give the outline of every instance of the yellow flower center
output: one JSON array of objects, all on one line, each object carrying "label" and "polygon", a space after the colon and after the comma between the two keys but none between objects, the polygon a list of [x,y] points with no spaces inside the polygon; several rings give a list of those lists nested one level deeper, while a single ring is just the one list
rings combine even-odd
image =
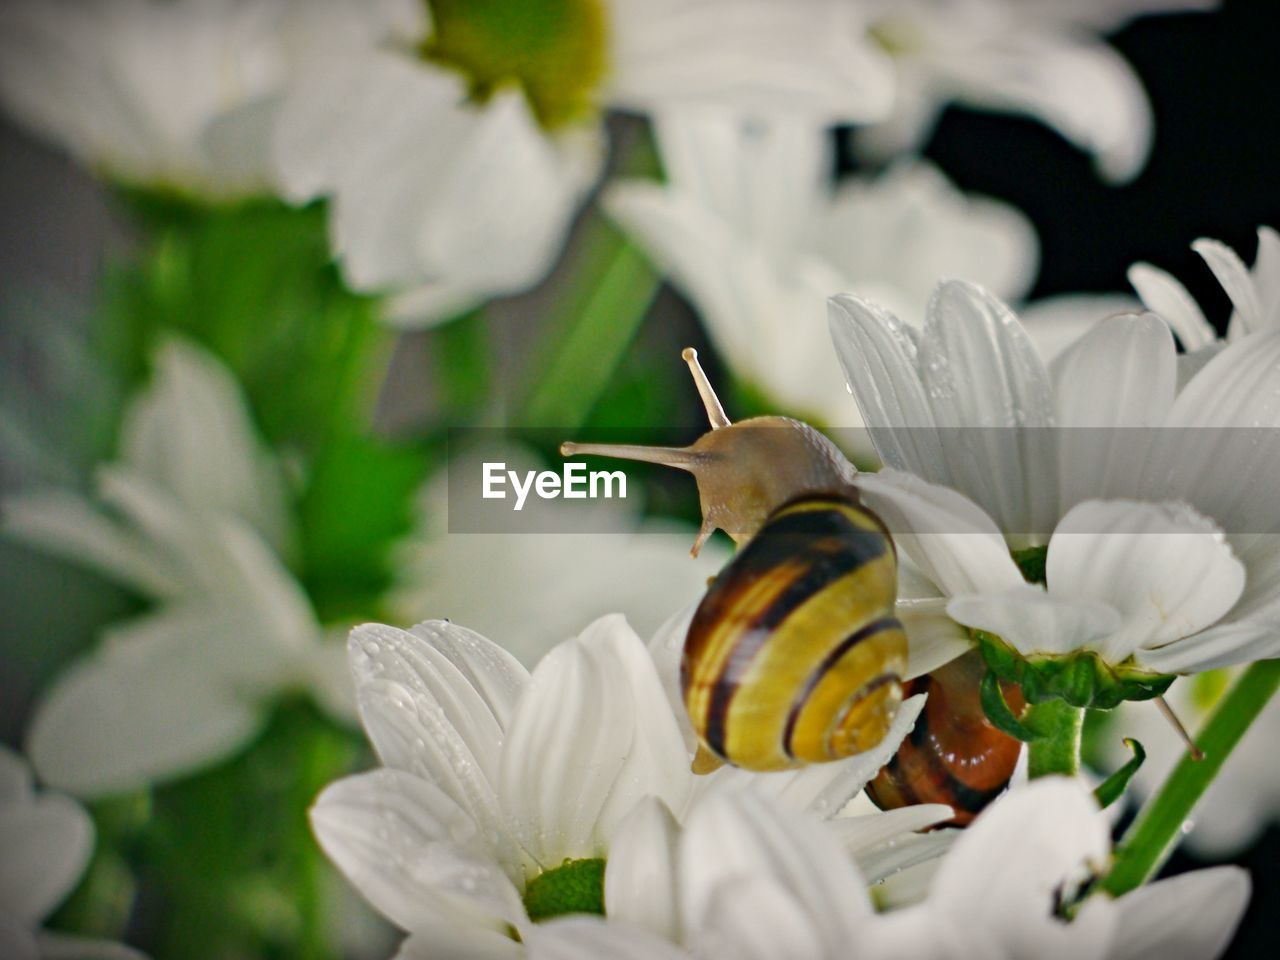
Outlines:
[{"label": "yellow flower center", "polygon": [[595,94],[607,71],[607,17],[602,0],[426,0],[433,20],[433,31],[419,51],[425,59],[462,73],[468,80],[472,99],[482,104],[503,88],[520,88],[542,128],[551,131],[589,116],[596,107]]}]

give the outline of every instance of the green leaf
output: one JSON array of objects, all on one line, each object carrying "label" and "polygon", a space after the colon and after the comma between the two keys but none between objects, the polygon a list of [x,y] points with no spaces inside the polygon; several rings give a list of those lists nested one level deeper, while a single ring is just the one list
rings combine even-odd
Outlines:
[{"label": "green leaf", "polygon": [[382,376],[369,377],[369,368],[379,369],[392,336],[378,326],[376,301],[346,291],[331,259],[323,207],[292,208],[270,200],[217,208],[177,207],[174,214],[157,200],[147,211],[155,235],[138,261],[117,264],[109,275],[100,333],[116,365],[130,381],[143,378],[154,344],[168,331],[176,331],[204,345],[224,360],[245,387],[265,435],[274,443],[287,443],[313,452],[333,434],[366,423]]},{"label": "green leaf", "polygon": [[985,714],[996,728],[1021,741],[1028,742],[1037,739],[1037,734],[1019,721],[1005,699],[999,677],[989,669],[984,675],[980,685],[980,698]]},{"label": "green leaf", "polygon": [[1134,755],[1130,760],[1095,789],[1094,794],[1102,808],[1106,808],[1122,796],[1129,783],[1146,759],[1145,750],[1137,740],[1132,738],[1125,738],[1124,742],[1132,751]]},{"label": "green leaf", "polygon": [[379,612],[378,599],[392,581],[391,549],[394,543],[410,530],[414,517],[415,495],[424,478],[428,464],[424,452],[372,437],[348,437],[329,445],[313,466],[299,509],[302,538],[302,565],[300,577],[317,607],[317,611],[323,622],[375,616]]}]

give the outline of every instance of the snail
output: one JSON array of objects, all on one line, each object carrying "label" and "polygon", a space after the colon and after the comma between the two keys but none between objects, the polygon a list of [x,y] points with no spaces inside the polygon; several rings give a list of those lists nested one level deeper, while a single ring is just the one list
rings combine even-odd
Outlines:
[{"label": "snail", "polygon": [[[891,760],[866,787],[869,798],[883,810],[918,804],[939,803],[951,806],[956,816],[942,826],[965,826],[1007,787],[1019,759],[1021,742],[996,728],[985,715],[979,692],[985,667],[978,652],[973,650],[927,675],[906,682],[903,696],[927,692],[928,698],[922,715]],[[1016,712],[1025,705],[1016,685],[1002,683],[1004,698]]]},{"label": "snail", "polygon": [[895,547],[882,520],[859,502],[855,469],[829,439],[804,422],[774,415],[730,423],[693,351],[683,351],[712,428],[688,448],[564,443],[562,455],[596,454],[668,465],[695,475],[704,519],[691,553],[695,556],[712,531],[723,528],[740,546],[739,552],[710,584],[690,623],[681,663],[682,698],[700,742],[694,770],[703,773],[725,762],[754,771],[783,770],[842,758],[871,749],[885,737],[901,699],[907,660],[907,635],[894,614],[897,587]]}]

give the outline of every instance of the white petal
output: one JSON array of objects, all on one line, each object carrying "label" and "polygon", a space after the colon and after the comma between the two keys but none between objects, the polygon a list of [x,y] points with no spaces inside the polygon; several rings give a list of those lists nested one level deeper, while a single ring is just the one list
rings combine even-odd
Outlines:
[{"label": "white petal", "polygon": [[421,932],[466,922],[498,931],[524,920],[520,896],[500,867],[488,856],[485,840],[479,835],[474,821],[442,792],[426,781],[399,771],[384,769],[339,780],[321,793],[311,811],[311,824],[323,849],[374,907],[406,931]]},{"label": "white petal", "polygon": [[146,956],[140,952],[121,943],[110,941],[41,931],[37,938],[40,960],[146,960]]},{"label": "white petal", "polygon": [[819,122],[863,122],[886,114],[892,101],[892,74],[887,57],[864,39],[860,13],[848,5],[829,2],[808,3],[802,10],[761,0],[715,0],[693,6],[674,0],[617,0],[612,5],[612,76],[608,95],[613,105],[644,112],[675,103],[699,103],[751,114],[805,115]]},{"label": "white petal", "polygon": [[829,328],[838,358],[881,459],[889,467],[910,471],[932,482],[946,483],[951,478],[935,426],[935,419],[918,372],[915,334],[894,316],[868,300],[845,293],[828,300]]},{"label": "white petal", "polygon": [[[923,899],[945,855],[961,832],[954,829],[944,829],[925,834],[908,835],[875,849],[864,851],[854,851],[855,861],[861,873],[869,882],[877,885],[873,894],[882,911],[886,906],[902,906]],[[953,815],[950,807],[945,807],[947,819]],[[929,817],[941,816],[940,811]]]},{"label": "white petal", "polygon": [[73,889],[86,867],[92,852],[94,831],[89,815],[70,798],[54,794],[45,794],[19,805],[0,807],[0,848],[5,852],[0,864],[0,913],[17,919],[29,926],[37,926]]},{"label": "white petal", "polygon": [[1078,33],[1023,29],[1005,31],[988,43],[946,63],[946,81],[955,85],[964,101],[980,106],[1023,111],[1039,117],[1078,146],[1094,154],[1099,173],[1115,183],[1129,180],[1143,167],[1150,145],[1152,122],[1150,107],[1140,80],[1130,66],[1110,46]]},{"label": "white petal", "polygon": [[1059,429],[1060,509],[1064,512],[1084,499],[1138,495],[1143,466],[1150,450],[1154,428],[1162,425],[1174,400],[1176,381],[1176,349],[1168,326],[1153,314],[1116,316],[1099,322],[1074,346],[1056,360],[1053,367]]},{"label": "white petal", "polygon": [[972,649],[972,641],[967,632],[946,614],[946,598],[939,598],[899,602],[894,611],[908,635],[908,664],[905,679],[913,679],[933,671]]},{"label": "white petal", "polygon": [[612,831],[640,797],[653,794],[673,809],[681,809],[691,783],[684,742],[654,666],[644,646],[620,615],[611,615],[592,623],[580,636],[553,649],[539,665],[511,723],[503,749],[499,795],[514,832],[530,855],[545,867],[556,866],[566,858],[600,856]]},{"label": "white petal", "polygon": [[33,797],[34,786],[29,766],[19,753],[0,743],[0,807],[29,802]]},{"label": "white petal", "polygon": [[689,819],[680,850],[681,876],[688,929],[701,927],[722,885],[744,878],[773,881],[789,893],[808,914],[822,944],[846,943],[858,924],[870,921],[871,909],[864,881],[821,823],[805,815],[785,812],[775,804],[751,792],[714,797],[697,806]]},{"label": "white petal", "polygon": [[948,603],[948,614],[960,623],[995,634],[1025,655],[1061,655],[1096,646],[1120,627],[1120,614],[1109,605],[1082,600],[1065,599],[1036,585],[1024,584],[1001,592],[975,596],[957,596]]},{"label": "white petal", "polygon": [[1264,329],[1262,305],[1248,269],[1234,250],[1219,241],[1203,238],[1193,242],[1192,247],[1204,260],[1230,298],[1235,309],[1235,313],[1232,319],[1233,325],[1238,324],[1244,334],[1259,332]]},{"label": "white petal", "polygon": [[11,960],[39,960],[39,953],[34,932],[16,919],[0,913],[0,954]]},{"label": "white petal", "polygon": [[140,628],[161,627],[139,635],[139,642],[119,641],[66,670],[37,708],[27,741],[28,752],[43,781],[77,794],[94,797],[125,791],[184,774],[229,755],[253,736],[262,721],[258,707],[200,661],[199,646],[171,640],[168,630],[154,623],[139,623]]},{"label": "white petal", "polygon": [[1273,227],[1265,226],[1258,229],[1258,246],[1252,276],[1264,313],[1264,321],[1270,326],[1280,325],[1280,235]]},{"label": "white petal", "polygon": [[172,337],[155,352],[152,378],[146,389],[131,402],[121,429],[122,458],[134,469],[188,505],[226,512],[243,518],[261,532],[278,550],[287,540],[283,480],[257,439],[244,397],[231,373],[213,356],[190,343]]},{"label": "white petal", "polygon": [[1167,441],[1159,444],[1143,483],[1155,499],[1184,499],[1234,534],[1274,532],[1280,511],[1280,501],[1272,478],[1280,471],[1280,451],[1274,443],[1260,442],[1263,431],[1280,426],[1280,330],[1238,339],[1207,362],[1179,394],[1167,421],[1172,430]]},{"label": "white petal", "polygon": [[1022,583],[1022,578],[995,523],[981,508],[961,494],[945,487],[927,483],[912,475],[883,469],[875,475],[863,474],[858,477],[858,487],[865,501],[888,526],[898,547],[910,556],[925,574],[948,594],[998,590]]},{"label": "white petal", "polygon": [[1273,623],[1243,621],[1217,625],[1199,634],[1182,639],[1153,650],[1139,650],[1135,656],[1136,661],[1145,668],[1164,674],[1193,673],[1280,656],[1280,629]]},{"label": "white petal", "polygon": [[1050,542],[1046,564],[1046,577],[1054,597],[1105,604],[1120,613],[1123,623],[1097,648],[1107,661],[1117,664],[1138,648],[1152,649],[1191,635],[1215,623],[1232,608],[1244,587],[1245,571],[1220,532],[1209,520],[1182,504],[1094,500],[1077,505],[1063,519]]},{"label": "white petal", "polygon": [[938,427],[949,468],[950,484],[982,505],[1008,536],[1047,534],[1057,516],[1054,438],[1044,428],[1054,424],[1055,413],[1048,371],[1016,317],[1004,304],[977,285],[961,281],[941,282],[929,304],[924,334],[920,339],[918,360],[923,386]]},{"label": "white petal", "polygon": [[528,955],[523,946],[506,933],[469,925],[454,927],[433,926],[428,932],[411,934],[402,944],[393,960],[439,960],[446,957],[450,960],[522,960]]},{"label": "white petal", "polygon": [[476,633],[443,621],[428,621],[408,631],[378,624],[365,624],[352,631],[349,642],[350,659],[356,683],[358,701],[364,724],[383,763],[432,782],[485,828],[486,833],[499,834],[502,820],[496,793],[502,746],[514,705],[529,680],[526,672],[509,654]]},{"label": "white petal", "polygon": [[1109,940],[1111,918],[1103,914],[1082,925],[1082,918],[1066,926],[1051,915],[1060,887],[1080,882],[1090,870],[1103,866],[1110,849],[1108,828],[1087,788],[1076,781],[1056,777],[1040,779],[1010,791],[983,812],[961,835],[937,872],[929,898],[972,931],[1007,945],[1008,956],[1090,956],[1086,945],[1100,946]]},{"label": "white petal", "polygon": [[1247,906],[1251,886],[1248,874],[1240,868],[1228,866],[1196,871],[1141,887],[1116,901],[1119,924],[1110,960],[1167,960],[1218,957],[1225,949]]},{"label": "white petal", "polygon": [[634,924],[668,940],[677,941],[681,938],[677,865],[677,849],[680,831],[669,809],[655,798],[645,798],[638,803],[620,825],[609,852],[605,876],[605,897],[606,915],[613,921],[618,920]]},{"label": "white petal", "polygon": [[1207,320],[1199,306],[1181,283],[1168,273],[1143,261],[1129,267],[1128,279],[1146,307],[1167,321],[1187,351],[1193,352],[1216,341],[1216,332]]},{"label": "white petal", "polygon": [[132,588],[146,596],[158,598],[180,595],[184,588],[179,572],[166,563],[163,553],[133,530],[107,517],[77,494],[43,489],[4,499],[2,519],[4,534],[73,562],[87,565],[116,581]]},{"label": "white petal", "polygon": [[647,645],[672,711],[680,727],[688,755],[693,757],[698,742],[686,709],[684,707],[680,676],[680,666],[689,627],[700,601],[694,601],[668,619],[654,634]]},{"label": "white petal", "polygon": [[1018,315],[1027,334],[1046,363],[1051,364],[1101,319],[1119,314],[1139,312],[1143,306],[1136,298],[1122,294],[1064,294],[1043,298],[1020,306]]},{"label": "white petal", "polygon": [[692,956],[680,948],[644,930],[623,922],[606,921],[597,918],[573,917],[532,928],[526,938],[529,960],[600,960],[603,956],[620,960],[692,960]]},{"label": "white petal", "polygon": [[847,940],[822,943],[821,931],[792,892],[773,878],[742,876],[724,882],[713,891],[703,918],[702,928],[695,942],[700,956],[742,958],[746,960],[773,960],[782,956],[796,960],[816,960],[839,955],[853,946]]},{"label": "white petal", "polygon": [[[895,848],[898,841],[953,817],[955,813],[951,807],[943,804],[919,804],[899,809],[853,817],[838,817],[829,821],[828,827],[861,866],[886,847]],[[862,870],[864,878],[870,883],[878,882],[883,877]]]}]

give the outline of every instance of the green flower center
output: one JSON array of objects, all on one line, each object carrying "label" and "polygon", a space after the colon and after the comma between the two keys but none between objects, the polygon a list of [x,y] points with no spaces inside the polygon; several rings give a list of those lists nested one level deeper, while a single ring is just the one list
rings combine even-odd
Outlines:
[{"label": "green flower center", "polygon": [[433,32],[419,50],[424,59],[458,71],[468,79],[472,99],[482,104],[504,87],[518,87],[523,92],[537,120],[545,130],[553,130],[590,115],[595,106],[594,95],[607,70],[607,16],[601,0],[426,0],[433,20]]},{"label": "green flower center", "polygon": [[536,922],[574,913],[604,914],[604,874],[606,861],[602,858],[566,860],[559,866],[543,872],[527,884],[524,896],[524,904],[529,917]]}]

